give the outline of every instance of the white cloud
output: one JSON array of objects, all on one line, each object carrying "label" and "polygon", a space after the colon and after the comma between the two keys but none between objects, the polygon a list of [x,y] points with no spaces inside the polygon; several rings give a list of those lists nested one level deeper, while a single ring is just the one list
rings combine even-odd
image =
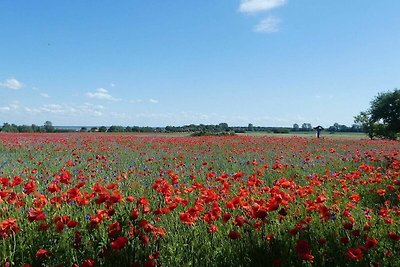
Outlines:
[{"label": "white cloud", "polygon": [[286,4],[287,0],[241,0],[240,6],[239,7],[239,11],[245,13],[252,13],[261,11],[270,10]]},{"label": "white cloud", "polygon": [[129,116],[125,113],[111,112],[110,114],[113,118],[117,119],[128,120],[130,119],[130,116]]},{"label": "white cloud", "polygon": [[62,103],[61,104],[55,103],[45,104],[37,106],[24,106],[19,104],[21,103],[15,101],[5,106],[0,106],[0,113],[7,114],[10,116],[22,116],[25,118],[32,117],[36,119],[41,117],[46,118],[51,118],[51,120],[55,120],[54,118],[62,119],[66,119],[71,121],[76,119],[87,118],[97,118],[92,121],[98,120],[96,119],[105,115],[109,116],[110,115],[105,113],[106,109],[103,105],[97,105],[89,103],[85,103],[77,105],[66,104]]},{"label": "white cloud", "polygon": [[255,26],[253,30],[254,32],[267,33],[272,33],[277,32],[279,31],[279,27],[281,20],[278,18],[272,16],[268,16],[270,17],[265,18],[259,22],[259,24]]},{"label": "white cloud", "polygon": [[142,103],[144,101],[141,99],[132,99],[128,101],[129,103],[134,104],[138,103]]},{"label": "white cloud", "polygon": [[106,89],[102,88],[99,88],[94,91],[95,92],[89,92],[85,94],[90,98],[92,98],[104,100],[119,101],[120,99],[115,98],[111,95],[110,95]]},{"label": "white cloud", "polygon": [[[67,104],[45,104],[38,107],[24,107],[23,110],[31,115],[45,114],[59,115],[69,117],[80,117],[89,115],[90,116],[94,116],[98,117],[103,115],[103,110],[105,110],[105,107],[101,105],[94,105],[89,103],[85,103],[81,105],[72,106]],[[10,106],[9,110],[14,107]]]},{"label": "white cloud", "polygon": [[101,105],[95,105],[88,103],[84,103],[83,105],[77,106],[77,110],[78,114],[90,114],[94,116],[102,116],[105,109],[105,107]]},{"label": "white cloud", "polygon": [[40,109],[40,111],[48,113],[65,113],[65,108],[62,106],[58,104],[44,104]]},{"label": "white cloud", "polygon": [[48,94],[44,93],[40,93],[41,96],[45,98],[49,98],[50,96]]},{"label": "white cloud", "polygon": [[6,80],[5,81],[0,83],[0,86],[3,87],[10,89],[17,90],[21,89],[24,85],[21,82],[14,78],[10,78]]},{"label": "white cloud", "polygon": [[156,104],[160,102],[159,101],[151,98],[150,97],[149,102]]},{"label": "white cloud", "polygon": [[14,101],[6,106],[0,107],[0,111],[5,112],[11,111],[13,112],[17,112],[19,109],[20,108],[19,103],[18,101]]}]

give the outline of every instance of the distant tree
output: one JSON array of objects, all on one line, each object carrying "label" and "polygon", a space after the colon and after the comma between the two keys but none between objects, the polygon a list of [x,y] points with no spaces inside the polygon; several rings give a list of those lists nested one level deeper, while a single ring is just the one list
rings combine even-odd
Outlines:
[{"label": "distant tree", "polygon": [[103,126],[102,126],[100,127],[99,128],[99,132],[106,132],[107,131],[107,127]]},{"label": "distant tree", "polygon": [[156,130],[154,128],[147,126],[145,127],[141,127],[141,132],[153,132]]},{"label": "distant tree", "polygon": [[299,131],[300,129],[299,125],[296,123],[292,125],[294,126],[293,127],[292,130],[295,131]]},{"label": "distant tree", "polygon": [[165,129],[166,132],[175,132],[176,131],[176,127],[170,126],[166,126]]},{"label": "distant tree", "polygon": [[131,130],[133,132],[140,132],[140,127],[138,126],[133,126]]},{"label": "distant tree", "polygon": [[345,125],[339,125],[339,130],[337,131],[342,132],[348,132],[349,131],[349,127],[348,127]]},{"label": "distant tree", "polygon": [[229,127],[227,123],[220,123],[218,126],[221,131],[229,131]]},{"label": "distant tree", "polygon": [[81,127],[80,132],[87,132],[87,128],[85,127]]},{"label": "distant tree", "polygon": [[335,122],[333,126],[335,129],[335,131],[339,131],[339,125],[336,121],[336,124]]},{"label": "distant tree", "polygon": [[32,124],[31,127],[33,132],[40,132],[40,127],[34,124]]},{"label": "distant tree", "polygon": [[331,125],[328,129],[328,131],[332,133],[337,131],[336,127],[332,126]]},{"label": "distant tree", "polygon": [[92,132],[94,132],[98,131],[98,128],[97,127],[93,127],[89,130]]},{"label": "distant tree", "polygon": [[254,127],[253,124],[249,123],[247,129],[249,131],[254,131]]},{"label": "distant tree", "polygon": [[125,130],[126,129],[122,126],[120,126],[112,125],[108,130],[108,132],[124,132]]},{"label": "distant tree", "polygon": [[4,123],[1,131],[4,132],[18,132],[18,130],[17,125],[13,124],[10,125],[9,123]]},{"label": "distant tree", "polygon": [[351,128],[351,131],[354,132],[361,132],[362,131],[362,127],[361,126],[357,124],[353,124]]},{"label": "distant tree", "polygon": [[44,124],[44,128],[45,132],[49,133],[54,132],[55,129],[54,126],[53,126],[51,121],[46,121]]},{"label": "distant tree", "polygon": [[303,131],[312,131],[312,129],[313,129],[311,124],[309,123],[303,123],[301,129]]},{"label": "distant tree", "polygon": [[18,132],[25,133],[33,132],[33,130],[31,126],[25,125],[20,125],[17,127],[18,131]]}]

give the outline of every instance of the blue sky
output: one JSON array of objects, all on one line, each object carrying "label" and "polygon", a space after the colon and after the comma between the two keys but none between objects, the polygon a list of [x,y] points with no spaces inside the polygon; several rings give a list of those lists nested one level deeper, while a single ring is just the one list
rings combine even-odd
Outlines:
[{"label": "blue sky", "polygon": [[355,115],[368,108],[370,102],[378,93],[400,87],[400,15],[400,1],[344,0],[329,1],[313,0],[200,0],[60,1],[1,0],[0,5],[0,123],[35,124],[41,125],[49,119],[55,125],[120,125],[159,126],[226,122],[230,125],[289,126],[306,122],[328,126],[336,122],[350,126]]}]

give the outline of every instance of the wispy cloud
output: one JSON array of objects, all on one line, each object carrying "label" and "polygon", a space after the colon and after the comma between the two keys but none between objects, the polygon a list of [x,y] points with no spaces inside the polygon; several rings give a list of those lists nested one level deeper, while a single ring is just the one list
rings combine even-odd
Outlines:
[{"label": "wispy cloud", "polygon": [[50,96],[46,93],[40,93],[41,96],[45,98],[50,98]]},{"label": "wispy cloud", "polygon": [[109,91],[103,88],[99,88],[94,91],[95,92],[89,92],[85,94],[90,98],[94,98],[96,99],[105,100],[117,101],[120,99],[115,98],[107,92]]},{"label": "wispy cloud", "polygon": [[4,112],[8,112],[10,111],[14,112],[18,110],[20,107],[20,105],[18,101],[13,101],[13,102],[9,104],[6,106],[0,107],[0,111]]},{"label": "wispy cloud", "polygon": [[159,101],[155,99],[150,98],[149,101],[150,102],[155,104],[159,103]]},{"label": "wispy cloud", "polygon": [[22,88],[24,86],[23,83],[14,78],[8,78],[10,79],[6,79],[4,82],[0,82],[0,87],[3,87],[14,90],[18,90]]},{"label": "wispy cloud", "polygon": [[241,0],[240,6],[239,7],[239,11],[243,13],[253,13],[261,11],[270,10],[286,4],[287,0]]},{"label": "wispy cloud", "polygon": [[267,33],[272,33],[277,32],[279,31],[279,27],[281,20],[278,18],[271,16],[269,16],[260,21],[259,24],[256,25],[253,30],[254,32]]},{"label": "wispy cloud", "polygon": [[3,111],[10,111],[10,107],[6,106],[2,107],[0,107],[0,112]]},{"label": "wispy cloud", "polygon": [[38,107],[24,107],[24,110],[30,114],[47,114],[67,116],[73,116],[73,117],[86,115],[93,116],[102,116],[105,109],[105,107],[101,105],[94,105],[89,103],[85,103],[81,105],[56,104],[45,104]]}]

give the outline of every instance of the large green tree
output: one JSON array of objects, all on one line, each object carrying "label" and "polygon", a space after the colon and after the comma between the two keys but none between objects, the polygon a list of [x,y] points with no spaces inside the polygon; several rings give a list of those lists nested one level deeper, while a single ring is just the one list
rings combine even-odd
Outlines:
[{"label": "large green tree", "polygon": [[378,94],[371,102],[371,106],[369,110],[361,113],[355,117],[355,123],[361,124],[364,130],[369,136],[371,139],[375,136],[380,137],[391,139],[396,139],[398,133],[400,133],[400,89],[394,89],[394,90]]}]

